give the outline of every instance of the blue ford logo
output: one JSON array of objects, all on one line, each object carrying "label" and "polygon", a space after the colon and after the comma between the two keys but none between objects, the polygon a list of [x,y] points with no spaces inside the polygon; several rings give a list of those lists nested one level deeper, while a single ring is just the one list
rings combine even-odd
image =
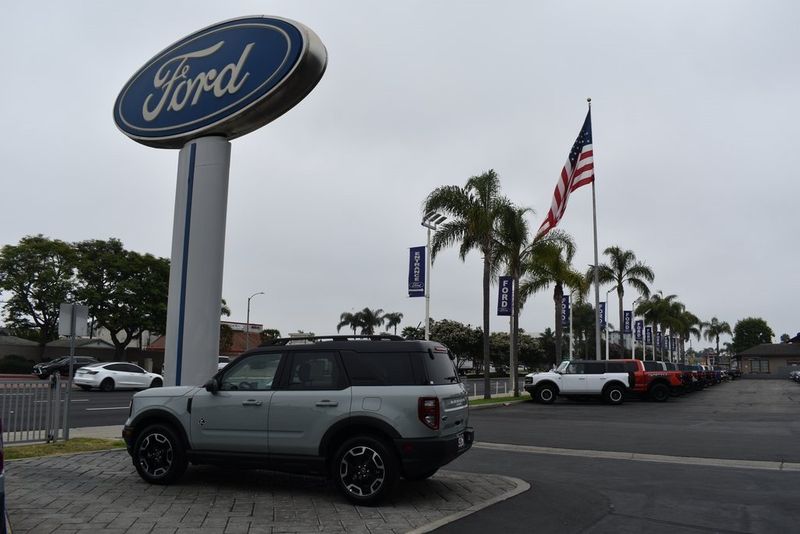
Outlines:
[{"label": "blue ford logo", "polygon": [[177,42],[155,56],[130,79],[119,94],[114,107],[114,118],[117,125],[126,135],[143,144],[161,148],[180,148],[191,139],[209,135],[218,135],[232,139],[253,131],[283,114],[305,97],[321,79],[327,63],[327,53],[319,38],[309,28],[291,20],[265,17],[248,17],[223,22],[199,31]]}]

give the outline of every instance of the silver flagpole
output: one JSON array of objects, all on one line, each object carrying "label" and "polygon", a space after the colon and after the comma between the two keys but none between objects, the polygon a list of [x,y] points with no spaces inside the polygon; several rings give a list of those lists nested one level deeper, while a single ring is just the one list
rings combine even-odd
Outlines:
[{"label": "silver flagpole", "polygon": [[[596,337],[595,341],[596,355],[595,359],[601,359],[600,319],[599,318],[599,291],[598,268],[599,263],[598,254],[597,224],[596,211],[596,196],[595,192],[596,172],[592,182],[592,196],[593,218],[594,254],[594,279],[593,281],[595,289],[595,308],[596,314],[595,327]],[[589,110],[591,112],[591,98],[587,98]]]}]

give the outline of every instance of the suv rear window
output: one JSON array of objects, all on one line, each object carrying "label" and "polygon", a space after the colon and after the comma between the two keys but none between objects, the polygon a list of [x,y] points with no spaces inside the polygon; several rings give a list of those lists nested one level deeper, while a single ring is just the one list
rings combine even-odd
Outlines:
[{"label": "suv rear window", "polygon": [[355,352],[343,352],[341,352],[345,368],[353,386],[384,386],[415,385],[419,384],[419,380],[415,380],[410,354],[405,352],[396,353],[390,352],[381,353]]},{"label": "suv rear window", "polygon": [[453,360],[451,360],[448,353],[442,352],[429,351],[420,355],[425,369],[428,384],[433,385],[439,385],[459,383],[460,381]]}]

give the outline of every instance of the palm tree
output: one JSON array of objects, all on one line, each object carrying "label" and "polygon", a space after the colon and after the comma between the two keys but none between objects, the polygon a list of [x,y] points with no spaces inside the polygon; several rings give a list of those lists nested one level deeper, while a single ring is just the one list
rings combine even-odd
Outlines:
[{"label": "palm tree", "polygon": [[677,318],[677,330],[680,336],[680,351],[681,355],[685,355],[685,342],[688,341],[691,343],[691,336],[693,336],[699,341],[701,337],[701,328],[703,323],[697,316],[685,309],[685,306],[684,308]]},{"label": "palm tree", "polygon": [[[630,250],[624,250],[617,246],[612,246],[605,249],[604,254],[609,257],[609,264],[601,264],[598,269],[598,280],[600,284],[611,283],[615,284],[619,303],[619,324],[623,325],[623,306],[624,284],[631,286],[645,298],[649,298],[650,292],[646,282],[653,283],[654,275],[652,269],[642,262],[636,260],[634,252]],[[590,267],[586,275],[587,280],[593,280],[594,274],[594,267]]]},{"label": "palm tree", "polygon": [[386,323],[386,329],[394,328],[394,334],[397,335],[397,326],[402,322],[403,314],[399,312],[388,312],[390,313],[385,313],[383,317]]},{"label": "palm tree", "polygon": [[719,338],[721,334],[733,335],[730,326],[727,322],[720,322],[717,317],[712,317],[711,321],[702,323],[701,325],[704,331],[703,333],[706,340],[711,341],[715,341],[716,345],[716,355],[718,359],[720,353],[719,348]]},{"label": "palm tree", "polygon": [[[663,335],[665,336],[666,330],[672,321],[672,303],[677,301],[677,296],[675,294],[664,296],[660,289],[657,293],[651,294],[647,300],[641,302],[634,312],[639,315],[643,316],[653,324],[659,327]],[[660,356],[663,358],[663,348]],[[654,332],[654,338],[656,333]]]},{"label": "palm tree", "polygon": [[431,251],[431,261],[444,248],[460,243],[459,256],[463,261],[472,249],[479,251],[483,258],[483,347],[484,369],[484,398],[491,398],[490,383],[490,350],[489,346],[490,324],[490,284],[496,256],[495,248],[497,242],[498,220],[502,211],[510,202],[500,194],[499,178],[493,169],[482,174],[469,178],[464,187],[454,186],[441,186],[429,194],[424,203],[423,209],[424,213],[435,212],[446,214],[450,217],[433,236]]},{"label": "palm tree", "polygon": [[355,336],[357,329],[363,327],[360,312],[353,313],[347,312],[343,312],[340,316],[340,321],[337,325],[337,332],[339,332],[342,327],[346,326],[352,329]]},{"label": "palm tree", "polygon": [[563,328],[561,320],[562,299],[564,294],[564,286],[574,289],[582,290],[585,285],[584,278],[579,272],[572,268],[571,263],[575,253],[575,245],[571,241],[564,244],[552,242],[540,244],[537,248],[536,253],[531,256],[525,268],[526,274],[520,285],[520,294],[523,301],[532,294],[548,288],[554,286],[553,297],[555,308],[555,324],[556,338],[555,365],[561,360],[561,352],[563,340]]},{"label": "palm tree", "polygon": [[356,314],[360,316],[361,326],[361,334],[366,335],[374,335],[376,327],[380,327],[384,323],[385,317],[382,309],[377,309],[373,310],[367,307],[366,307]]}]

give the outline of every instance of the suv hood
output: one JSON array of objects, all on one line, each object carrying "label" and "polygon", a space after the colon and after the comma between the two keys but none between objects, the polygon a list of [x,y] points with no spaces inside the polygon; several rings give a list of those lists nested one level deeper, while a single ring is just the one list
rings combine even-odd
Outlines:
[{"label": "suv hood", "polygon": [[142,398],[143,397],[181,397],[191,393],[201,388],[198,386],[175,386],[171,387],[150,388],[136,393],[134,397]]}]

